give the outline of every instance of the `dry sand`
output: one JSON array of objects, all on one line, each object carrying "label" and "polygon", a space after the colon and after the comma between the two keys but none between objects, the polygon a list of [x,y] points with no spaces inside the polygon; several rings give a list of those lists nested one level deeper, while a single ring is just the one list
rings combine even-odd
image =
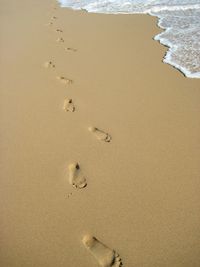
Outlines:
[{"label": "dry sand", "polygon": [[[167,49],[151,39],[160,30],[156,25],[156,19],[146,15],[106,15],[90,14],[58,8],[54,10],[55,2],[48,0],[37,1],[31,0],[1,0],[0,23],[1,42],[0,83],[0,132],[1,136],[0,181],[0,267],[95,267],[99,264],[85,248],[81,240],[85,234],[91,234],[119,253],[125,267],[198,267],[200,262],[200,111],[200,80],[186,78],[178,71],[160,61]],[[80,164],[70,174],[72,186],[69,182],[68,167],[71,163]],[[83,189],[73,188],[83,184],[83,178],[88,183]],[[74,107],[66,105],[66,99],[70,99]],[[105,142],[105,135],[112,137],[111,142]],[[95,128],[88,129],[91,125],[103,131],[99,133]]]}]

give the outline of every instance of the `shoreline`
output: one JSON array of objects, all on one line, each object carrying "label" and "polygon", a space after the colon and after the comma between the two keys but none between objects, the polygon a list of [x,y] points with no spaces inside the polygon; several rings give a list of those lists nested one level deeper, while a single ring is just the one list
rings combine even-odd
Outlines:
[{"label": "shoreline", "polygon": [[166,11],[180,11],[191,10],[196,10],[200,9],[200,5],[199,4],[195,4],[189,5],[187,4],[180,7],[179,5],[170,7],[171,6],[158,6],[150,7],[142,11],[136,10],[131,13],[132,12],[119,11],[121,10],[115,11],[114,10],[110,11],[102,10],[98,11],[98,7],[96,10],[90,9],[88,10],[84,8],[75,8],[72,6],[66,6],[60,2],[63,2],[59,0],[61,8],[68,8],[75,11],[82,10],[92,14],[116,15],[132,15],[136,14],[149,15],[157,18],[157,26],[163,31],[153,37],[152,36],[153,40],[157,41],[162,45],[163,45],[168,48],[165,55],[163,56],[162,61],[163,63],[171,65],[174,68],[182,73],[185,77],[199,79],[200,77],[200,71],[198,72],[193,72],[186,68],[186,67],[179,64],[175,61],[172,60],[172,55],[175,54],[175,56],[179,48],[179,46],[175,44],[173,44],[173,42],[168,39],[161,37],[164,35],[168,33],[172,30],[173,30],[173,26],[171,27],[165,27],[161,25],[165,18],[166,17],[164,17],[158,14],[154,14],[157,12]]},{"label": "shoreline", "polygon": [[[200,79],[185,79],[182,74],[160,61],[166,49],[151,38],[161,30],[155,25],[156,18],[140,15],[110,15],[94,14],[61,8],[54,9],[55,1],[45,0],[38,4],[32,0],[16,3],[3,0],[2,4],[1,29],[2,39],[0,68],[1,72],[1,110],[0,115],[1,131],[0,186],[2,241],[2,248],[0,252],[0,262],[2,267],[63,267],[68,266],[79,267],[98,266],[98,261],[87,251],[91,244],[100,240],[103,251],[107,247],[119,253],[124,266],[170,267],[198,267],[200,242],[199,237],[195,234],[200,230],[199,193],[199,165],[200,151],[199,147]],[[119,257],[115,254],[115,260],[119,262]]]},{"label": "shoreline", "polygon": [[[163,63],[168,64],[175,68],[177,70],[181,72],[186,78],[190,78],[199,79],[200,77],[200,72],[193,73],[182,66],[177,64],[177,63],[172,61],[171,58],[172,53],[177,51],[178,47],[179,46],[176,46],[168,40],[167,40],[164,38],[162,38],[162,34],[164,33],[168,33],[173,28],[166,28],[161,26],[162,21],[162,17],[158,16],[157,15],[158,20],[157,24],[159,28],[161,28],[163,31],[152,38],[154,39],[154,40],[159,42],[162,45],[166,46],[168,49],[166,53],[163,58]],[[151,15],[154,16],[156,15]]]}]

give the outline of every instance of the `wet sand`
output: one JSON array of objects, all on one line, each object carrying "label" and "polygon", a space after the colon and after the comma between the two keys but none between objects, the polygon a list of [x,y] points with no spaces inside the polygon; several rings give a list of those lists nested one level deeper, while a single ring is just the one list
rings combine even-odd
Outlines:
[{"label": "wet sand", "polygon": [[161,62],[166,49],[151,38],[161,31],[156,25],[156,19],[146,15],[111,15],[89,14],[83,11],[77,12],[66,9],[55,8],[55,1],[45,0],[39,2],[31,0],[13,1],[1,0],[0,20],[1,24],[0,99],[1,148],[0,167],[0,218],[1,237],[0,267],[79,267],[98,266],[96,259],[85,249],[82,239],[84,235],[90,234],[96,237],[109,247],[118,252],[125,267],[198,267],[200,260],[200,161],[200,80],[185,78],[178,70]]}]

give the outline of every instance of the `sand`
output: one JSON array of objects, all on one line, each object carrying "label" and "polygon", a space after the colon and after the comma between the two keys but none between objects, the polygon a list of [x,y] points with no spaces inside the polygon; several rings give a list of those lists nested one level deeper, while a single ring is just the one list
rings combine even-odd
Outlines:
[{"label": "sand", "polygon": [[[0,179],[0,226],[1,232],[0,267],[97,267],[99,262],[87,250],[82,242],[85,235],[92,235],[119,254],[125,267],[198,267],[200,260],[200,142],[200,80],[186,78],[178,71],[169,65],[161,63],[167,49],[152,39],[160,30],[156,25],[156,19],[146,15],[103,15],[58,8],[54,9],[56,1],[50,0],[37,1],[31,0],[12,1],[2,0],[0,18],[1,27],[0,96],[0,132],[1,136]],[[78,171],[69,174],[70,164],[78,164]],[[82,178],[88,184],[82,188],[74,185],[81,185]],[[110,142],[105,141],[105,135],[111,137]],[[66,106],[66,99],[70,100],[72,105]]]}]

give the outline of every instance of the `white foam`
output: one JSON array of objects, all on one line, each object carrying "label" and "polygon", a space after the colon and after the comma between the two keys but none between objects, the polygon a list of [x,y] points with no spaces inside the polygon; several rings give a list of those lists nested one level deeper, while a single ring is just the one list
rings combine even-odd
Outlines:
[{"label": "white foam", "polygon": [[90,0],[59,0],[62,7],[69,7],[75,9],[84,9],[90,12],[96,13],[117,14],[123,14],[138,13],[149,14],[153,16],[157,16],[159,19],[158,24],[164,31],[153,38],[162,44],[169,47],[169,49],[164,57],[163,62],[171,65],[182,72],[186,76],[192,78],[200,78],[200,30],[200,0],[102,0],[98,1]]}]

